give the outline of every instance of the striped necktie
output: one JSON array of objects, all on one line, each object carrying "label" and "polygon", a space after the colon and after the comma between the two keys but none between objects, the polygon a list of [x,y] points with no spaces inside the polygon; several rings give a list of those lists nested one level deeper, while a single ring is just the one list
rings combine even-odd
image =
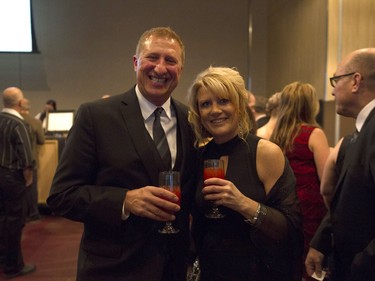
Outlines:
[{"label": "striped necktie", "polygon": [[168,144],[167,139],[160,120],[160,116],[163,111],[163,107],[158,107],[154,112],[155,120],[154,118],[153,129],[153,139],[156,146],[167,170],[171,170],[171,155]]}]

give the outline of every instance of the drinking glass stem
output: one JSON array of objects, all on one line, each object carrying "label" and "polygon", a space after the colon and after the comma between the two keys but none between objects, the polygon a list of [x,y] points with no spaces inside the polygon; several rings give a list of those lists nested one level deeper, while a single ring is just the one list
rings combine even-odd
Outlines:
[{"label": "drinking glass stem", "polygon": [[219,214],[220,213],[219,208],[217,204],[213,203],[212,208],[212,213],[215,214]]}]

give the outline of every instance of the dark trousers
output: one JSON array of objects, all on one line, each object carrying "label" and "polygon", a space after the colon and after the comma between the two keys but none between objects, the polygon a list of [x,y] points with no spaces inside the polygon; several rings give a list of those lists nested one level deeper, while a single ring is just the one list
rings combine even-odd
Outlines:
[{"label": "dark trousers", "polygon": [[4,272],[8,274],[16,273],[22,269],[24,265],[21,247],[21,240],[22,232],[25,221],[26,191],[25,182],[22,170],[13,170],[0,168],[0,263],[4,264]]},{"label": "dark trousers", "polygon": [[40,215],[38,207],[38,199],[37,178],[37,171],[38,170],[34,169],[33,174],[33,181],[31,185],[32,186],[27,187],[26,192],[27,208],[26,213],[26,217],[27,217],[31,220],[38,219]]}]

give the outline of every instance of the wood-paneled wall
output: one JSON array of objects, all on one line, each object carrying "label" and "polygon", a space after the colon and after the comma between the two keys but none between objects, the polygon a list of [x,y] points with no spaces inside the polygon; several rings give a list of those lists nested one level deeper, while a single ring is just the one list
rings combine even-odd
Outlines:
[{"label": "wood-paneled wall", "polygon": [[334,98],[331,94],[332,89],[329,83],[329,79],[335,71],[338,63],[344,56],[356,49],[375,46],[375,34],[372,29],[375,24],[375,1],[371,0],[282,0],[268,0],[268,41],[267,86],[269,95],[278,90],[290,82],[298,80],[310,83],[316,87],[319,98],[323,101],[322,112],[324,129],[331,145],[335,144],[339,138],[353,131],[354,127],[354,120],[344,117],[338,117],[335,111]]},{"label": "wood-paneled wall", "polygon": [[285,85],[295,81],[300,81],[310,83],[316,87],[319,97],[323,99],[324,93],[324,79],[325,75],[327,26],[327,14],[325,1],[297,0],[272,0],[269,1],[268,26],[268,42],[267,87],[270,95],[277,91],[280,91]]}]

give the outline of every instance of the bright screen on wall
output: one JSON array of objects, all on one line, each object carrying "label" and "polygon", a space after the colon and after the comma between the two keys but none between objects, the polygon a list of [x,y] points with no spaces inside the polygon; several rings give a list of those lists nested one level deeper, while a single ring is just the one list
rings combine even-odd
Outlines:
[{"label": "bright screen on wall", "polygon": [[51,133],[58,132],[68,132],[72,126],[73,124],[75,111],[73,110],[58,110],[60,111],[55,111],[47,113],[47,126],[46,131]]},{"label": "bright screen on wall", "polygon": [[33,31],[31,7],[31,0],[0,0],[0,52],[35,52],[36,50],[35,41],[33,37]]}]

